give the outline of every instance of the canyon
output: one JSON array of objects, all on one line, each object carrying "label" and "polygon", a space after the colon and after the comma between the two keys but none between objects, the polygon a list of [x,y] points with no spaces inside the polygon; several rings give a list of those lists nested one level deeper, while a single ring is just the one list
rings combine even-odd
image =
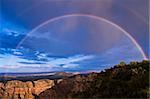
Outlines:
[{"label": "canyon", "polygon": [[56,75],[50,76],[30,77],[22,78],[18,77],[14,80],[10,80],[10,78],[4,78],[7,80],[3,81],[0,81],[0,99],[83,99],[87,98],[89,99],[110,98],[146,98],[146,99],[150,96],[149,83],[149,61],[145,61],[139,62],[131,62],[130,64],[126,64],[123,62],[110,68],[100,72],[93,72],[85,74],[73,74],[75,75],[68,73],[57,73]]},{"label": "canyon", "polygon": [[0,83],[0,97],[3,99],[33,99],[37,96],[42,92],[47,89],[48,89],[55,85],[54,82],[54,80],[44,79],[40,79],[42,80],[31,81],[27,81],[25,82],[17,80],[9,81],[8,82],[4,84],[5,83]]}]

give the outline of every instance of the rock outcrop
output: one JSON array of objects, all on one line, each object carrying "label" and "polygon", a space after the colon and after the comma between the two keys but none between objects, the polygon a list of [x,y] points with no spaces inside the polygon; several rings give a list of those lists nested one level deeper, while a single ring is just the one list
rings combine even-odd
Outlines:
[{"label": "rock outcrop", "polygon": [[45,90],[51,88],[53,85],[54,87],[54,81],[52,80],[44,79],[46,80],[41,80],[33,81],[34,86],[33,86],[32,90],[33,88],[33,93],[36,95],[38,95]]},{"label": "rock outcrop", "polygon": [[34,96],[36,96],[40,94],[42,92],[52,87],[53,85],[54,87],[54,80],[45,79],[41,79],[41,80],[34,81],[30,81],[24,82],[18,80],[8,81],[8,82],[4,84],[5,83],[0,83],[0,98],[5,99],[34,99]]},{"label": "rock outcrop", "polygon": [[42,92],[38,95],[38,99],[68,99],[67,95],[70,93],[73,88],[74,84],[73,86],[74,82],[74,80],[72,79],[62,79],[64,80],[59,80],[56,85],[51,88],[46,90]]},{"label": "rock outcrop", "polygon": [[[149,91],[149,61],[145,61],[141,62],[133,62],[129,64],[120,64],[105,70],[104,72],[102,71],[99,73],[80,74],[69,77],[65,77],[62,79],[57,79],[51,80],[47,79],[33,80],[29,80],[25,82],[17,80],[8,81],[4,82],[5,83],[0,82],[0,99],[52,99],[91,99],[112,98],[142,98],[146,99],[150,96]],[[64,73],[59,73],[59,75],[64,75]]]},{"label": "rock outcrop", "polygon": [[121,64],[115,66],[110,68],[111,69],[105,69],[104,73],[103,71],[99,73],[91,73],[83,75],[79,74],[69,78],[66,78],[62,80],[54,86],[53,87],[42,92],[38,95],[38,99],[94,99],[113,98],[111,99],[118,98],[135,98],[148,99],[149,96],[150,98],[149,81],[149,61],[144,61],[140,62],[132,62],[129,64],[125,64],[121,62]]}]

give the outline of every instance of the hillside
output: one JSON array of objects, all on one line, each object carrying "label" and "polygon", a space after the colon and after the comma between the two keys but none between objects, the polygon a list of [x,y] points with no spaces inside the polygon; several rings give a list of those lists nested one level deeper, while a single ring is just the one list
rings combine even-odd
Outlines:
[{"label": "hillside", "polygon": [[91,73],[87,75],[77,75],[73,77],[65,79],[63,81],[49,89],[43,92],[39,95],[39,99],[75,99],[73,98],[78,99],[88,98],[92,99],[101,98],[148,98],[149,94],[149,61],[144,61],[140,62],[131,62],[130,64],[126,64],[123,62],[122,62],[118,65],[114,66],[113,68],[107,69],[103,72],[99,73]]},{"label": "hillside", "polygon": [[150,95],[149,84],[149,61],[143,61],[141,62],[131,62],[130,64],[126,64],[123,62],[109,69],[103,70],[102,72],[98,73],[81,74],[73,75],[69,73],[60,72],[55,74],[55,76],[47,76],[49,75],[38,77],[27,77],[27,79],[23,80],[23,78],[19,79],[18,78],[18,77],[13,80],[8,79],[4,82],[0,82],[0,99],[52,99],[81,99],[86,98],[90,99],[105,98],[146,98]]}]

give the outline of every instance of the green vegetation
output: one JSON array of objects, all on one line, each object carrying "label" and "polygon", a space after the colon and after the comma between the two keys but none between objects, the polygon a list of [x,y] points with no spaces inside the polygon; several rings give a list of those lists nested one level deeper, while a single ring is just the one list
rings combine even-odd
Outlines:
[{"label": "green vegetation", "polygon": [[125,64],[125,62],[120,62],[120,64],[110,69],[106,69],[105,72],[97,73],[92,73],[87,75],[87,77],[83,77],[81,76],[78,82],[81,85],[79,86],[84,85],[81,87],[76,87],[80,85],[73,85],[75,86],[71,92],[70,96],[74,98],[148,98],[149,95],[150,97],[149,80],[149,61],[145,60],[141,62],[132,62],[129,64]]},{"label": "green vegetation", "polygon": [[119,98],[117,99],[124,98],[131,98],[138,99],[136,98],[144,99],[149,97],[150,96],[149,79],[149,61],[145,60],[141,62],[132,62],[129,64],[124,63],[126,62],[119,62],[121,63],[117,65],[112,68],[108,69],[99,73],[98,73],[80,74],[76,75],[70,78],[66,78],[62,80],[63,81],[57,84],[53,87],[43,92],[39,95],[39,99],[92,99],[113,98],[111,99]]}]

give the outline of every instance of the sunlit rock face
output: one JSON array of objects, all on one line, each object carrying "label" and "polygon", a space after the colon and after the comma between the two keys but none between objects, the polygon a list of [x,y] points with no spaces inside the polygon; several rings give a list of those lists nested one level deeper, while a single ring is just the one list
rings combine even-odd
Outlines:
[{"label": "sunlit rock face", "polygon": [[54,81],[52,80],[44,79],[40,79],[42,80],[32,81],[34,82],[30,81],[24,82],[16,80],[10,81],[8,81],[5,85],[2,83],[0,83],[0,97],[3,99],[33,99],[43,91],[52,87],[53,85],[54,87]]},{"label": "sunlit rock face", "polygon": [[[125,32],[124,32],[116,26],[110,23],[109,21],[107,22],[102,19],[97,19],[92,17],[86,16],[70,16],[68,17],[58,18],[54,20],[52,19],[49,21],[30,32],[28,34],[20,43],[17,47],[19,51],[19,49],[26,49],[28,50],[23,53],[24,54],[23,58],[26,59],[36,61],[31,63],[25,62],[23,62],[23,67],[25,71],[27,67],[29,69],[34,69],[37,71],[77,71],[102,70],[110,66],[118,63],[121,61],[129,62],[133,60],[142,60],[143,58],[142,54],[138,47],[134,44],[133,39],[129,38]],[[28,65],[30,66],[26,67],[24,67]],[[21,68],[21,64],[19,64]],[[40,61],[41,63],[38,62]]]},{"label": "sunlit rock face", "polygon": [[41,79],[41,80],[34,81],[33,84],[34,84],[33,93],[36,95],[38,95],[43,91],[52,87],[53,85],[54,87],[54,81],[52,80],[44,79],[46,80]]}]

